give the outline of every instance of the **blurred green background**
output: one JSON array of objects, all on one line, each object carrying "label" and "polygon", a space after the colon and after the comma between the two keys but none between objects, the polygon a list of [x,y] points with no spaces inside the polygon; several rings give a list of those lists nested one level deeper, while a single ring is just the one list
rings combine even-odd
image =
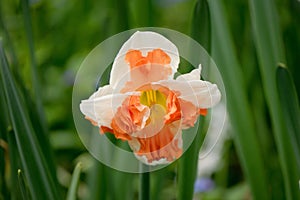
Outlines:
[{"label": "blurred green background", "polygon": [[[141,193],[139,175],[120,172],[109,168],[96,161],[84,148],[76,132],[72,116],[72,88],[77,70],[85,57],[94,47],[107,38],[122,31],[139,27],[162,27],[175,30],[191,36],[207,49],[216,63],[223,77],[227,98],[228,120],[223,134],[227,136],[219,142],[220,150],[215,153],[219,158],[211,165],[201,168],[201,159],[198,168],[209,172],[197,171],[198,155],[205,130],[200,130],[193,145],[180,160],[165,168],[150,174],[150,199],[300,199],[299,181],[300,177],[300,116],[299,112],[300,74],[299,62],[300,54],[300,2],[296,0],[250,0],[246,1],[230,0],[92,0],[51,0],[0,0],[0,38],[1,42],[0,103],[0,199],[146,199]],[[190,71],[190,68],[181,67],[182,72]]]}]

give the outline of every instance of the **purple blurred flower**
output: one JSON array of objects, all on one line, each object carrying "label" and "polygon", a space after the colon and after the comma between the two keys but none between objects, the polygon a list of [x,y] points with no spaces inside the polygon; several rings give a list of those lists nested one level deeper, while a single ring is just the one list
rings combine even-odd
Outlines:
[{"label": "purple blurred flower", "polygon": [[214,181],[212,179],[208,178],[197,178],[196,182],[195,180],[194,189],[194,193],[199,193],[209,191],[213,189],[214,189],[215,185]]},{"label": "purple blurred flower", "polygon": [[68,69],[68,70],[65,71],[63,75],[63,79],[66,85],[69,86],[73,86],[75,79],[75,75],[74,71]]}]

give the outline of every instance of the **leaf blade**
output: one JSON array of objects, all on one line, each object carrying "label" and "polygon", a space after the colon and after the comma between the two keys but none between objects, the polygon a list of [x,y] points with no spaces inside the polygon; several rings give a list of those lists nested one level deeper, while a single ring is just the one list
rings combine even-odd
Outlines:
[{"label": "leaf blade", "polygon": [[24,175],[21,170],[22,169],[18,169],[18,181],[21,192],[21,195],[23,199],[24,200],[30,199],[29,193],[28,189],[26,185],[26,181]]},{"label": "leaf blade", "polygon": [[0,73],[2,84],[4,90],[6,101],[8,106],[9,114],[15,135],[17,145],[21,160],[22,165],[25,173],[28,178],[29,189],[34,199],[58,199],[58,191],[54,182],[50,174],[49,169],[46,163],[38,142],[33,131],[31,123],[29,119],[28,112],[24,105],[23,99],[20,95],[12,76],[10,71],[8,65],[1,42],[0,43],[0,58],[1,62]]},{"label": "leaf blade", "polygon": [[212,28],[212,55],[223,77],[227,95],[227,105],[230,119],[233,125],[234,131],[234,144],[236,145],[238,155],[241,161],[241,164],[247,180],[250,185],[253,197],[256,199],[269,199],[268,186],[268,180],[265,171],[262,154],[256,134],[256,130],[249,103],[247,97],[245,85],[242,72],[237,58],[237,54],[233,42],[232,35],[229,30],[228,22],[225,14],[223,2],[218,0],[214,1],[209,1],[209,5],[211,10]]},{"label": "leaf blade", "polygon": [[264,87],[264,92],[266,96],[267,103],[270,109],[270,111],[275,140],[278,151],[280,164],[283,175],[284,185],[287,199],[300,199],[300,196],[298,182],[300,177],[300,173],[297,166],[296,156],[290,144],[286,122],[283,119],[283,111],[280,105],[278,92],[276,86],[276,66],[281,62],[285,62],[285,56],[283,50],[283,46],[281,34],[279,27],[278,15],[274,3],[269,0],[262,1],[256,0],[248,0],[249,3],[255,44],[257,51],[260,70],[262,75],[262,79]]},{"label": "leaf blade", "polygon": [[[178,167],[178,199],[192,199],[194,192],[194,184],[196,179],[197,173],[198,157],[199,151],[204,139],[205,135],[203,125],[205,121],[204,117],[200,116],[197,123],[198,127],[196,135],[193,142],[189,148],[179,160]],[[210,53],[211,47],[211,26],[210,13],[208,4],[207,0],[198,0],[195,5],[194,10],[192,21],[191,32],[191,37],[195,39],[198,42]]]},{"label": "leaf blade", "polygon": [[295,87],[291,76],[287,68],[283,66],[279,66],[276,71],[276,81],[279,94],[280,102],[282,109],[283,107],[284,120],[287,125],[288,131],[290,138],[290,140],[294,150],[294,152],[297,158],[298,168],[300,171],[300,113],[299,104]]},{"label": "leaf blade", "polygon": [[80,161],[76,166],[73,173],[72,178],[69,189],[67,194],[67,198],[65,199],[70,200],[76,200],[76,196],[77,190],[79,184],[80,176],[82,168],[82,164]]}]

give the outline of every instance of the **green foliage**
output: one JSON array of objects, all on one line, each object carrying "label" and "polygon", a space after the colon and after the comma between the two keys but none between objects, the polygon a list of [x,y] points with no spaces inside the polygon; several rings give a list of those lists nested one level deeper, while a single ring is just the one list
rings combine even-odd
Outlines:
[{"label": "green foliage", "polygon": [[18,171],[18,179],[19,185],[21,192],[22,199],[25,200],[30,199],[29,192],[28,190],[26,181],[24,175],[20,169]]},{"label": "green foliage", "polygon": [[82,168],[82,163],[78,163],[75,168],[73,173],[72,178],[67,195],[67,200],[76,200],[77,189],[79,184],[80,176]]},{"label": "green foliage", "polygon": [[212,17],[212,41],[213,45],[212,54],[220,70],[223,77],[227,95],[229,115],[231,120],[234,125],[234,138],[235,144],[238,150],[239,157],[247,179],[249,182],[253,195],[256,199],[268,199],[266,171],[264,167],[261,151],[256,133],[256,129],[251,111],[251,108],[247,99],[247,93],[245,85],[244,76],[241,70],[232,38],[224,10],[224,7],[221,1],[210,1],[210,6]]},{"label": "green foliage", "polygon": [[283,175],[286,194],[287,199],[300,199],[299,185],[296,184],[300,176],[299,169],[297,165],[296,157],[294,152],[292,142],[289,138],[289,130],[287,129],[287,125],[283,119],[282,107],[279,102],[278,91],[276,87],[276,67],[279,62],[285,62],[285,58],[281,35],[278,23],[278,17],[276,9],[272,1],[266,1],[250,0],[249,2],[251,14],[251,18],[258,58],[260,68],[262,76],[262,81],[264,85],[264,92],[266,96],[266,100],[270,108],[270,112],[275,139],[279,154],[279,159]]},{"label": "green foliage", "polygon": [[291,76],[288,70],[285,66],[280,65],[277,69],[276,72],[276,81],[280,100],[280,104],[282,108],[283,112],[283,118],[288,130],[287,132],[289,135],[289,139],[290,143],[293,148],[296,159],[298,171],[300,170],[300,117],[300,113],[299,104],[295,87]]},{"label": "green foliage", "polygon": [[8,66],[7,62],[2,45],[0,43],[1,69],[1,80],[2,88],[4,88],[4,91],[9,113],[10,118],[12,125],[13,131],[21,161],[21,164],[28,178],[28,182],[29,186],[33,199],[42,199],[40,198],[57,199],[58,197],[58,191],[53,179],[50,174],[49,167],[46,163],[46,159],[43,154],[41,150],[40,144],[37,139],[32,126],[28,113],[28,111],[23,101],[23,99],[20,95]]}]

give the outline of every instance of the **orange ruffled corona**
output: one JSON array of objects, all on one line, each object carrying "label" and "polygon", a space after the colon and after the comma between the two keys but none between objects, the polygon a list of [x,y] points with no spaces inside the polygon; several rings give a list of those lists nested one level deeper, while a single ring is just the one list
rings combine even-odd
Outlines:
[{"label": "orange ruffled corona", "polygon": [[[173,78],[178,66],[179,60],[178,50],[174,44],[159,34],[152,32],[136,32],[122,47],[114,62],[111,74],[110,85],[101,88],[88,99],[81,102],[80,107],[81,111],[92,124],[100,127],[100,133],[111,133],[118,139],[128,142],[136,157],[144,163],[150,165],[169,163],[182,156],[182,130],[194,126],[198,116],[207,114],[207,108],[211,107],[219,101],[221,96],[217,86],[206,81],[200,80],[201,68],[194,70],[188,74],[181,75],[175,81]],[[119,87],[118,83],[123,83]]]}]

